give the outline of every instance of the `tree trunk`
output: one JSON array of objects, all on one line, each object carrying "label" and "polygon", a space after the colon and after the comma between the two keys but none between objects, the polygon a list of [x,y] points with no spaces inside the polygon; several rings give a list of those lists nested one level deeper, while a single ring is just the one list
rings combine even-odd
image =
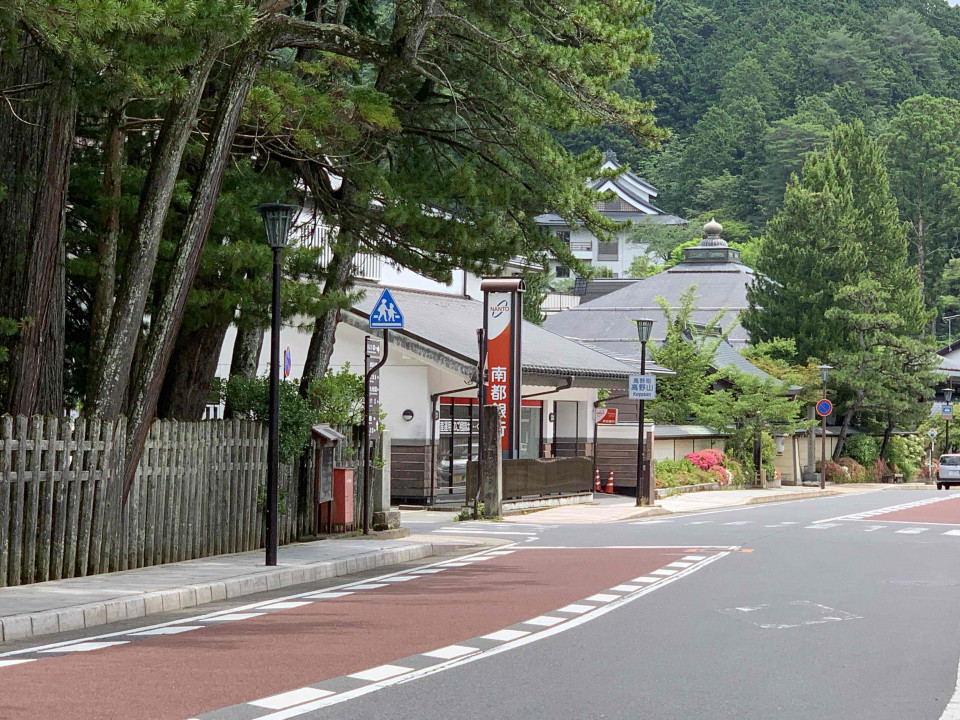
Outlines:
[{"label": "tree trunk", "polygon": [[0,33],[0,40],[17,48],[0,52],[0,88],[25,88],[19,93],[13,90],[0,105],[0,186],[6,187],[6,199],[0,203],[0,308],[3,315],[22,321],[20,331],[11,338],[6,410],[13,414],[61,414],[63,409],[63,382],[65,315],[65,262],[64,229],[71,150],[74,138],[76,103],[69,70],[62,67],[63,62],[40,48],[26,30],[16,30],[17,37],[11,40]]},{"label": "tree trunk", "polygon": [[853,417],[859,410],[863,403],[864,395],[862,392],[858,391],[847,412],[844,417],[838,437],[837,442],[831,457],[835,462],[842,456],[842,452],[849,430]]},{"label": "tree trunk", "polygon": [[136,227],[131,243],[125,271],[116,296],[115,308],[101,360],[91,384],[90,414],[114,420],[122,413],[129,389],[134,350],[141,330],[145,306],[151,285],[163,228],[186,145],[192,131],[195,118],[207,79],[220,50],[219,46],[210,45],[190,72],[184,93],[171,101],[152,156],[151,163],[142,191]]},{"label": "tree trunk", "polygon": [[197,421],[203,419],[213,379],[216,374],[219,359],[228,324],[204,326],[194,331],[180,331],[158,401],[157,416],[182,421]]},{"label": "tree trunk", "polygon": [[[238,329],[233,349],[230,372],[230,377],[240,377],[250,380],[254,379],[257,373],[265,332],[264,328]],[[225,418],[234,418],[235,411],[228,397],[225,407]]]},{"label": "tree trunk", "polygon": [[265,328],[251,328],[249,329],[238,329],[231,360],[230,377],[237,376],[250,380],[256,377],[265,334]]},{"label": "tree trunk", "polygon": [[117,251],[120,227],[120,209],[122,168],[125,133],[123,126],[125,115],[121,108],[110,113],[104,160],[103,193],[98,247],[96,287],[91,316],[89,359],[91,376],[95,377],[100,374],[98,369],[110,326],[115,295]]},{"label": "tree trunk", "polygon": [[352,288],[353,276],[353,264],[358,248],[358,242],[353,234],[342,230],[338,236],[335,250],[328,265],[323,292],[326,310],[323,314],[317,317],[310,343],[299,390],[301,396],[307,398],[311,381],[322,378],[326,373],[334,349],[336,328],[339,321],[339,310],[336,298]]},{"label": "tree trunk", "polygon": [[228,85],[224,90],[213,122],[184,229],[176,250],[162,298],[151,323],[151,329],[135,379],[127,429],[128,439],[124,492],[125,499],[134,475],[157,403],[164,376],[180,326],[188,295],[194,280],[210,226],[233,140],[246,98],[265,56],[266,41],[263,37],[250,41],[248,48],[240,54],[234,66]]},{"label": "tree trunk", "polygon": [[894,421],[892,416],[888,415],[888,420],[885,428],[881,447],[879,453],[879,457],[882,461],[884,457],[894,428]]}]

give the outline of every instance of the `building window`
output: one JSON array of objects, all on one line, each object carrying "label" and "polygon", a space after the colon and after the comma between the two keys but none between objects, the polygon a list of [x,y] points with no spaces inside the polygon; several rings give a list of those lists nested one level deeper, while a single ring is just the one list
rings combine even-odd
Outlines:
[{"label": "building window", "polygon": [[558,238],[564,243],[568,245],[570,244],[571,236],[571,230],[557,230],[555,233]]},{"label": "building window", "polygon": [[562,265],[557,265],[555,271],[555,276],[558,278],[566,278],[570,277],[570,270]]},{"label": "building window", "polygon": [[618,242],[598,242],[598,260],[603,261],[617,261],[619,258],[619,246]]}]

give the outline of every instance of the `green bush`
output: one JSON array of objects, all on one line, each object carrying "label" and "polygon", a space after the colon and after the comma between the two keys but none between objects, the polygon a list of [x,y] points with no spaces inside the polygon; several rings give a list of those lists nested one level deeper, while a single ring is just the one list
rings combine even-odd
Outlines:
[{"label": "green bush", "polygon": [[[282,463],[292,462],[303,452],[310,440],[312,426],[317,422],[317,412],[311,408],[309,402],[299,395],[297,382],[281,381],[279,385],[279,456]],[[226,395],[238,418],[254,419],[264,423],[269,422],[269,379],[263,378],[249,380],[235,375],[226,383]]]},{"label": "green bush", "polygon": [[838,464],[847,470],[848,475],[847,482],[858,483],[867,482],[871,480],[868,476],[867,469],[861,464],[855,460],[849,457],[843,457],[838,460]]},{"label": "green bush", "polygon": [[656,463],[656,484],[658,488],[671,488],[681,486],[695,485],[716,482],[716,478],[708,472],[696,467],[688,458],[679,461],[669,460],[661,460]]},{"label": "green bush", "polygon": [[311,406],[317,410],[317,422],[323,422],[338,426],[362,424],[363,416],[364,382],[362,375],[351,373],[349,363],[345,363],[340,371],[328,370],[324,377],[311,383],[308,394]]},{"label": "green bush", "polygon": [[[843,466],[830,460],[826,461],[826,470],[825,481],[836,484],[840,483],[849,482],[849,474]],[[820,473],[822,465],[821,461],[817,461],[816,466],[816,472]]]},{"label": "green bush", "polygon": [[886,459],[890,469],[903,475],[904,481],[912,481],[925,460],[925,449],[921,440],[914,436],[904,436],[898,435],[890,438],[886,450]]},{"label": "green bush", "polygon": [[872,466],[879,457],[879,445],[876,439],[870,435],[860,434],[849,436],[843,445],[843,451],[847,457],[866,467]]}]

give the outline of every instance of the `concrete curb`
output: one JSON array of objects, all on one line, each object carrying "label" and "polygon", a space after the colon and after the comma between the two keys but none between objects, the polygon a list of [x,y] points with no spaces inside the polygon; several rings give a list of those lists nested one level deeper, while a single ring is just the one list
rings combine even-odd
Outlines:
[{"label": "concrete curb", "polygon": [[278,589],[422,559],[473,545],[447,542],[443,543],[422,543],[408,547],[373,551],[352,557],[297,566],[268,569],[256,573],[231,577],[222,580],[121,597],[105,601],[33,613],[0,617],[0,642],[4,642],[106,625],[112,623]]},{"label": "concrete curb", "polygon": [[835,490],[819,490],[815,490],[787,493],[783,493],[766,496],[758,496],[749,499],[744,505],[752,505],[813,498],[838,496],[845,493]]}]

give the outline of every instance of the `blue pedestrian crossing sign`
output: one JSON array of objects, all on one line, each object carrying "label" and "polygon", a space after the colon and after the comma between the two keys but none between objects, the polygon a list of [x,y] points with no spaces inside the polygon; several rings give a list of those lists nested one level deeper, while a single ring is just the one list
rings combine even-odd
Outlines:
[{"label": "blue pedestrian crossing sign", "polygon": [[388,289],[384,289],[375,304],[369,318],[369,327],[372,329],[402,329],[404,326],[404,317],[397,304]]}]

